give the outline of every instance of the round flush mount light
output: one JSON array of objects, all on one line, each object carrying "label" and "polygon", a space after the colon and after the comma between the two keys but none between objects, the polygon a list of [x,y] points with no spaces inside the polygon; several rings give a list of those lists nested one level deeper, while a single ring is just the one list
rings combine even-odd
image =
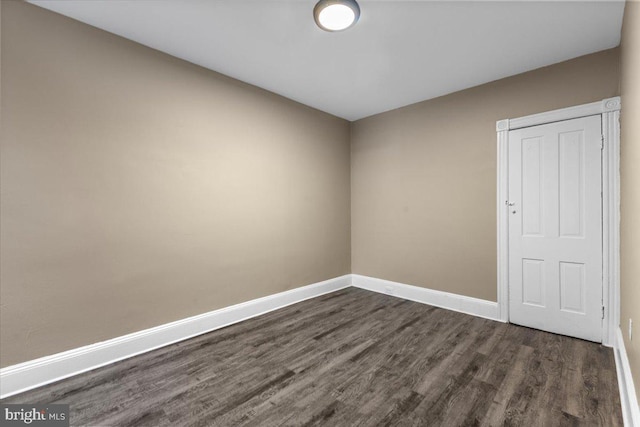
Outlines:
[{"label": "round flush mount light", "polygon": [[341,31],[350,28],[357,22],[360,15],[360,9],[356,0],[320,0],[314,8],[314,18],[317,25],[323,30],[332,32]]}]

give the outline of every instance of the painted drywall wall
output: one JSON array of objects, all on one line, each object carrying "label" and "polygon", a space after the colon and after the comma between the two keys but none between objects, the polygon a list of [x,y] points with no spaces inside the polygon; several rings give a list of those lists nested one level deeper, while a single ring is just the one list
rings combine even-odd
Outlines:
[{"label": "painted drywall wall", "polygon": [[493,301],[497,299],[496,270],[496,121],[591,102],[618,95],[619,73],[619,49],[612,49],[582,57],[353,122],[351,133],[352,231],[352,272],[375,277]]},{"label": "painted drywall wall", "polygon": [[[625,7],[621,47],[621,98],[622,102],[621,119],[621,269],[621,325],[628,357],[632,371],[637,395],[640,396],[640,279],[640,73],[640,2],[628,2]],[[630,318],[635,321],[635,331],[633,341],[628,338],[628,323]]]},{"label": "painted drywall wall", "polygon": [[350,272],[349,122],[339,119],[23,2],[2,1],[1,98],[1,276],[0,363],[4,366],[126,334],[262,296],[346,274]]}]

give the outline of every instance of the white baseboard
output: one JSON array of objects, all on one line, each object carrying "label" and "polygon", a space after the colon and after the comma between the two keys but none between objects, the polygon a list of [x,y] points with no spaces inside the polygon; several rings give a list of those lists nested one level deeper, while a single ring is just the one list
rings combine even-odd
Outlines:
[{"label": "white baseboard", "polygon": [[621,329],[617,328],[614,352],[615,358],[616,366],[624,423],[625,427],[640,427],[640,412],[630,366],[625,347]]},{"label": "white baseboard", "polygon": [[351,274],[242,303],[228,307],[98,343],[63,352],[0,369],[0,398],[4,398],[137,355],[202,334],[312,298],[351,286]]},{"label": "white baseboard", "polygon": [[498,303],[480,299],[415,286],[381,279],[356,274],[352,274],[352,280],[353,286],[364,289],[438,307],[480,317],[502,322],[499,315]]},{"label": "white baseboard", "polygon": [[141,354],[282,308],[292,304],[352,286],[401,298],[493,320],[500,321],[497,303],[470,297],[354,274],[348,274],[343,276],[235,305],[109,340],[63,352],[0,369],[0,399],[4,398],[125,359]]}]

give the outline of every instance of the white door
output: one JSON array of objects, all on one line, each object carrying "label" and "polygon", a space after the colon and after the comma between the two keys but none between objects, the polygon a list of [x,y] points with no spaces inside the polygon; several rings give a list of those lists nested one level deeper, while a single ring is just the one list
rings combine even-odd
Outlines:
[{"label": "white door", "polygon": [[510,321],[521,325],[598,342],[602,340],[602,237],[601,169],[601,118],[599,115],[509,131],[509,295]]}]

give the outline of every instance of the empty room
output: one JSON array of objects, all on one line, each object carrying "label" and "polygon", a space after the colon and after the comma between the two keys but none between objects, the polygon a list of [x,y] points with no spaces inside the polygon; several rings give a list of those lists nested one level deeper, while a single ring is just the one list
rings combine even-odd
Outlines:
[{"label": "empty room", "polygon": [[640,1],[198,0],[0,0],[0,426],[640,426],[640,232]]}]

